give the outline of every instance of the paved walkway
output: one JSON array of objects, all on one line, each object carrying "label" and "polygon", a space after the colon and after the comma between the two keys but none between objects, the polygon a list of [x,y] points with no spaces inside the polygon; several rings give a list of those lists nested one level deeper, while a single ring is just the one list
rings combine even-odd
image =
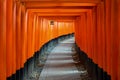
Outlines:
[{"label": "paved walkway", "polygon": [[85,73],[83,71],[79,71],[76,66],[74,61],[72,57],[72,54],[76,53],[74,52],[76,51],[72,51],[72,47],[74,46],[74,38],[69,38],[71,39],[68,39],[58,44],[52,51],[49,55],[46,62],[44,67],[40,75],[39,80],[82,80],[80,76],[81,73]]}]

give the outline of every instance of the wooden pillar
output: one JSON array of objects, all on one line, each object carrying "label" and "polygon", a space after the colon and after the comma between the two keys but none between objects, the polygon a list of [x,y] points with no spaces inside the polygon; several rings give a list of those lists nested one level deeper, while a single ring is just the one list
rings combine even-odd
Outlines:
[{"label": "wooden pillar", "polygon": [[15,74],[16,72],[16,1],[14,1],[13,4],[13,50],[12,61],[11,65],[12,63],[13,73],[11,74]]},{"label": "wooden pillar", "polygon": [[[82,27],[81,25],[82,29],[81,27],[80,29],[82,36],[81,37],[83,38],[81,44],[82,42],[83,49],[85,52],[89,50],[88,49],[87,46],[88,48],[87,44],[88,40],[87,42],[87,25],[89,27],[87,24],[87,18],[88,20],[87,16],[87,12],[85,13],[81,16],[81,20],[82,22],[81,23]],[[88,52],[88,54],[89,54],[89,53]]]},{"label": "wooden pillar", "polygon": [[0,73],[0,80],[6,80],[6,0],[0,0],[0,70],[1,68]]},{"label": "wooden pillar", "polygon": [[93,59],[95,60],[93,60],[95,63],[96,65],[98,60],[97,51],[97,44],[96,46],[97,42],[97,33],[96,35],[97,29],[97,19],[96,21],[97,17],[96,7],[94,7],[92,11],[93,20],[92,24],[93,28],[93,41],[92,39],[93,43]]},{"label": "wooden pillar", "polygon": [[16,67],[18,71],[20,68],[21,63],[20,65],[21,61],[21,6],[20,2],[17,2],[16,15],[16,59],[17,57],[16,62]]},{"label": "wooden pillar", "polygon": [[24,66],[24,64],[27,60],[27,15],[28,17],[27,12],[25,8],[25,5],[23,4],[21,4],[21,37],[22,35],[21,40],[21,68],[25,67]]},{"label": "wooden pillar", "polygon": [[107,0],[105,1],[106,15],[106,45],[107,61],[107,70],[110,75],[111,75],[111,79],[114,80],[118,80],[120,79],[119,75],[120,77],[120,67],[119,69],[120,65],[120,55],[119,57],[120,53],[120,38],[119,40],[120,34],[120,23],[119,25],[120,21],[120,1],[118,0]]},{"label": "wooden pillar", "polygon": [[31,57],[34,55],[35,51],[35,45],[36,47],[35,42],[35,37],[36,33],[35,35],[36,29],[36,21],[37,17],[36,14],[33,14],[33,25],[31,25],[32,27],[33,28],[31,34],[32,32],[32,56]]},{"label": "wooden pillar", "polygon": [[39,51],[39,47],[37,46],[39,46],[38,37],[38,32],[39,32],[38,28],[39,30],[38,25],[38,16],[36,14],[36,21],[35,28],[36,26],[35,31],[35,52]]},{"label": "wooden pillar", "polygon": [[87,49],[88,57],[92,59],[92,43],[91,45],[92,41],[92,30],[93,30],[92,26],[93,28],[92,23],[92,16],[91,11],[90,9],[87,13],[87,29],[86,27],[87,35],[87,41],[88,39],[87,44]]},{"label": "wooden pillar", "polygon": [[81,47],[81,23],[80,25],[81,21],[81,16],[77,17],[76,20],[75,30],[76,34],[75,32],[76,36],[76,40],[79,47]]},{"label": "wooden pillar", "polygon": [[10,77],[12,74],[13,69],[12,65],[13,61],[12,62],[13,58],[12,59],[13,55],[12,57],[13,53],[13,45],[14,47],[13,42],[14,44],[13,37],[13,2],[14,1],[10,0],[6,2],[8,3],[7,4],[6,7],[7,5],[6,10],[7,8],[6,14],[7,12],[6,19],[7,23],[6,24],[6,52],[7,66],[6,64],[7,68],[7,77]]},{"label": "wooden pillar", "polygon": [[33,23],[34,17],[32,13],[30,12],[28,12],[28,21],[27,34],[27,58],[28,60],[31,56],[32,58],[33,52],[32,46],[33,48],[32,44],[33,45],[32,43],[33,39],[32,40],[33,34],[32,35],[33,29]]},{"label": "wooden pillar", "polygon": [[105,11],[106,15],[105,13],[106,19],[105,17],[106,21],[106,24],[105,22],[106,26],[105,28],[107,29],[105,29],[106,31],[106,60],[107,64],[106,65],[108,74],[110,75],[111,73],[111,23],[110,25],[111,21],[111,0],[106,0],[105,5],[106,8],[105,9],[106,13]]},{"label": "wooden pillar", "polygon": [[55,37],[59,36],[58,35],[58,22],[56,20],[55,24],[56,30],[57,32]]},{"label": "wooden pillar", "polygon": [[41,34],[41,28],[42,20],[39,16],[38,18],[38,47],[40,50],[41,46],[41,37],[40,32]]},{"label": "wooden pillar", "polygon": [[111,73],[112,71],[112,80],[119,80],[117,75],[118,73],[118,61],[119,47],[119,38],[118,40],[119,32],[119,25],[120,23],[118,22],[119,20],[119,18],[118,18],[120,14],[117,13],[119,13],[119,9],[118,9],[120,4],[119,4],[117,0],[111,0],[111,44],[112,42],[111,47],[111,56],[112,58],[111,57],[112,61],[111,65],[112,63],[111,69],[112,67]]},{"label": "wooden pillar", "polygon": [[[119,13],[118,17],[118,21],[119,25],[118,23],[119,33],[118,32],[119,36],[118,35],[119,39],[118,37],[119,42],[118,46],[119,44],[119,46],[118,59],[118,75],[117,76],[119,80],[120,78],[120,4],[118,4],[118,15]],[[118,3],[120,3],[120,0],[117,0]]]},{"label": "wooden pillar", "polygon": [[98,40],[97,45],[97,50],[98,52],[97,53],[99,57],[98,58],[98,63],[101,68],[103,68],[103,64],[104,60],[103,62],[103,57],[104,55],[102,54],[106,53],[103,51],[105,51],[105,47],[104,43],[105,45],[104,40],[105,38],[104,37],[105,33],[104,28],[104,14],[103,10],[104,12],[103,3],[102,3],[98,5],[97,8],[97,42]]},{"label": "wooden pillar", "polygon": [[38,16],[36,14],[36,18],[35,29],[35,51],[36,53],[39,49],[39,39],[38,41],[39,37],[38,34],[39,36],[39,28],[38,24],[39,24],[38,20]]}]

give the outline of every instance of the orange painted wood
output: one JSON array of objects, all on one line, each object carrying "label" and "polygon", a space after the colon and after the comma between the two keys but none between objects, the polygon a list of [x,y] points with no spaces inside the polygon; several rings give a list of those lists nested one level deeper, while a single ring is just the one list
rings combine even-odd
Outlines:
[{"label": "orange painted wood", "polygon": [[[119,69],[120,65],[120,24],[118,24],[119,31],[118,35],[119,34],[118,38],[119,36],[118,41],[119,39],[119,46],[118,59],[118,75],[117,76],[119,80],[120,78],[120,67]],[[118,23],[120,23],[120,5],[118,5],[118,15],[119,13],[118,19]],[[120,3],[120,1],[118,0],[118,3]]]},{"label": "orange painted wood", "polygon": [[[119,46],[120,41],[118,36],[120,35],[119,30],[120,29],[119,26],[120,26],[119,23],[120,20],[119,19],[120,15],[119,14],[120,6],[118,4],[119,1],[115,0],[111,0],[111,2],[107,1],[105,6],[103,3],[100,3],[97,7],[97,11],[95,10],[93,10],[92,14],[88,12],[87,11],[88,17],[87,15],[88,23],[86,23],[90,26],[85,27],[85,25],[83,15],[80,16],[82,17],[77,18],[76,22],[77,22],[75,26],[75,36],[76,41],[80,48],[88,54],[90,58],[92,58],[94,62],[98,64],[100,66],[98,67],[104,68],[102,69],[106,71],[111,75],[112,79],[113,80],[119,80],[119,74],[120,76],[119,69],[120,71],[119,66],[120,61],[119,58],[120,44]],[[85,47],[86,43],[85,42],[86,38],[88,40],[87,43],[87,48]],[[85,29],[86,27],[87,31],[85,32],[84,28]],[[106,8],[105,11],[104,13],[104,8]],[[106,17],[105,15],[106,12]],[[92,18],[89,17],[91,16]],[[86,36],[88,37],[85,37]]]},{"label": "orange painted wood", "polygon": [[[119,45],[120,41],[119,41],[118,37],[120,33],[119,32],[119,26],[120,28],[119,21],[119,16],[120,18],[119,12],[120,10],[119,1],[115,0],[111,0],[111,1],[106,0],[106,6],[105,4],[106,8],[106,14],[109,14],[107,15],[106,16],[106,44],[107,60],[107,70],[108,72],[111,76],[112,80],[119,80],[119,75],[120,77],[119,70],[119,61],[120,63],[119,57],[120,59],[119,55],[120,51],[119,53],[120,48],[119,48],[120,46]],[[115,65],[117,66],[114,66]]]},{"label": "orange painted wood", "polygon": [[32,55],[30,56],[33,56],[35,51],[35,31],[36,25],[35,27],[36,23],[36,15],[33,14],[33,21],[31,26],[32,28],[32,33],[31,31],[32,35],[31,37],[32,41],[32,46],[31,44],[32,48]]},{"label": "orange painted wood", "polygon": [[102,31],[101,36],[102,34],[102,41],[101,39],[102,43],[102,48],[103,62],[103,70],[106,71],[106,44],[105,39],[106,41],[105,36],[106,38],[105,33],[106,35],[105,28],[105,17],[104,19],[105,13],[104,15],[105,11],[104,13],[105,8],[104,7],[104,3],[101,3],[101,21]]},{"label": "orange painted wood", "polygon": [[[0,76],[0,80],[5,80],[6,76],[8,77],[15,73],[17,69],[18,70],[23,67],[24,67],[24,64],[27,60],[28,59],[33,56],[35,52],[39,50],[44,44],[50,40],[59,36],[67,34],[72,33],[74,32],[74,27],[75,25],[75,38],[76,42],[81,49],[82,50],[87,53],[88,56],[97,64],[111,75],[112,79],[113,80],[119,80],[120,78],[120,46],[120,14],[120,4],[119,6],[120,1],[118,0],[105,0],[105,4],[104,2],[99,3],[101,0],[88,0],[80,1],[76,0],[74,1],[59,0],[54,3],[53,4],[53,0],[44,0],[46,1],[41,0],[39,1],[43,1],[43,3],[39,2],[36,0],[36,2],[28,0],[25,1],[26,5],[22,4],[18,2],[13,2],[13,0],[8,0],[10,1],[2,0],[4,1],[0,1],[0,52],[1,50],[0,59],[0,70],[1,68],[0,74],[4,74]],[[54,20],[55,21],[55,25],[50,25],[50,20]],[[97,6],[92,8],[87,9],[88,7],[89,6]],[[57,6],[61,7],[59,9],[55,8]],[[86,2],[84,3],[77,3],[79,2]],[[94,2],[92,3],[87,3],[89,2]],[[96,2],[98,3],[100,4],[95,4]],[[70,7],[69,9],[66,7]],[[47,1],[47,3],[44,2]]]},{"label": "orange painted wood", "polygon": [[6,10],[6,18],[7,16],[6,23],[6,66],[7,74],[6,72],[7,76],[7,77],[12,75],[13,67],[12,66],[13,60],[12,56],[13,58],[12,54],[13,56],[13,20],[12,22],[13,18],[13,17],[12,13],[13,15],[12,8],[13,10],[12,4],[13,6],[12,0],[8,1],[7,0],[6,8],[7,12]]},{"label": "orange painted wood", "polygon": [[20,3],[17,3],[17,8],[15,9],[17,9],[16,13],[17,11],[16,16],[16,47],[17,45],[16,50],[16,59],[17,57],[16,62],[16,66],[17,70],[19,70],[21,66],[21,56],[22,58],[21,51],[21,36],[22,38],[21,33],[21,7]]},{"label": "orange painted wood", "polygon": [[16,3],[14,3],[13,6],[13,51],[12,60],[13,58],[12,62],[12,66],[13,70],[12,68],[12,73],[15,74],[16,72],[16,46],[17,48],[16,43],[16,38],[17,40],[16,35]]},{"label": "orange painted wood", "polygon": [[37,2],[27,2],[26,5],[27,8],[53,8],[57,6],[62,7],[74,7],[83,6],[81,7],[86,6],[84,7],[89,6],[95,6],[97,4],[91,3],[70,3],[72,2],[64,3],[66,2],[59,4],[61,3],[56,2],[52,3],[54,2],[43,2],[45,3]]},{"label": "orange painted wood", "polygon": [[[42,16],[42,17],[40,16],[41,18],[44,18],[49,20],[62,21],[63,23],[64,21],[72,21],[72,20],[75,20],[76,17],[73,17],[73,16],[58,16],[56,17],[56,16]],[[38,15],[39,16],[39,15]]]},{"label": "orange painted wood", "polygon": [[93,33],[92,31],[93,35],[93,39],[92,40],[93,44],[92,42],[93,46],[93,61],[97,64],[98,59],[97,52],[97,37],[96,39],[97,35],[96,33],[97,31],[97,19],[96,21],[97,17],[96,13],[97,14],[96,8],[97,7],[93,8],[92,13],[93,18],[92,21],[92,25]]},{"label": "orange painted wood", "polygon": [[43,39],[42,36],[43,38],[42,32],[43,34],[43,20],[44,19],[40,18],[40,46],[41,48],[43,46],[42,42],[43,44]]},{"label": "orange painted wood", "polygon": [[29,9],[27,10],[31,12],[42,13],[46,13],[47,11],[48,15],[50,13],[59,13],[57,12],[61,13],[65,13],[68,12],[66,13],[70,12],[69,13],[73,12],[71,13],[76,12],[74,13],[78,12],[76,13],[81,12],[85,12],[89,10],[90,9],[56,9],[52,8],[54,9]]},{"label": "orange painted wood", "polygon": [[[119,3],[118,5],[117,0],[111,0],[111,23],[112,21],[111,26],[111,44],[112,42],[111,47],[112,47],[111,50],[111,60],[112,58],[111,62],[112,66],[110,67],[112,68],[111,71],[112,76],[112,80],[119,80],[117,75],[118,73],[118,60],[119,46],[119,38],[118,40],[119,32],[119,22],[118,24],[119,19],[118,18],[120,14],[118,14],[119,9],[116,9],[117,6],[118,8]],[[115,65],[117,66],[114,66]]]},{"label": "orange painted wood", "polygon": [[111,23],[110,25],[111,21],[111,16],[110,18],[111,14],[110,11],[111,13],[111,2],[106,0],[107,1],[105,7],[106,5],[106,14],[109,14],[107,15],[106,16],[106,28],[105,26],[106,30],[106,58],[107,64],[106,65],[108,74],[111,74],[111,47],[112,49],[111,44]]},{"label": "orange painted wood", "polygon": [[57,16],[55,17],[62,16],[74,16],[72,17],[77,16],[81,15],[80,14],[80,12],[76,13],[77,12],[73,13],[72,12],[70,13],[68,12],[64,13],[66,12],[62,13],[64,12],[54,13],[49,13],[45,12],[47,13],[41,12],[43,13],[37,13],[38,16]]},{"label": "orange painted wood", "polygon": [[0,72],[1,76],[0,74],[0,80],[6,80],[6,0],[2,0],[1,2],[0,0],[0,70],[1,68]]},{"label": "orange painted wood", "polygon": [[102,69],[103,67],[103,56],[104,52],[103,48],[104,50],[104,45],[103,40],[104,42],[104,37],[103,36],[105,35],[104,32],[103,28],[104,30],[104,24],[103,26],[104,22],[101,22],[105,20],[103,18],[104,16],[102,14],[101,9],[102,11],[101,6],[102,5],[98,5],[97,10],[97,21],[98,19],[97,26],[97,42],[98,40],[97,45],[97,49],[98,53],[97,51],[98,57],[98,64]]},{"label": "orange painted wood", "polygon": [[36,53],[39,49],[39,39],[38,41],[39,37],[39,35],[38,37],[39,33],[39,27],[38,29],[39,25],[38,27],[39,22],[38,21],[38,17],[36,15],[36,19],[35,28],[35,51]]},{"label": "orange painted wood", "polygon": [[[117,76],[119,80],[120,78],[120,24],[118,24],[119,32],[118,31],[119,37],[118,35],[119,39],[118,37],[119,43],[119,45],[118,43],[119,47],[118,58],[118,75]],[[120,6],[118,3],[117,7],[118,5],[118,23],[120,23]],[[120,3],[120,1],[118,0],[117,0],[118,2],[119,3]]]},{"label": "orange painted wood", "polygon": [[45,2],[49,3],[47,2],[52,3],[56,2],[59,3],[65,2],[78,3],[98,3],[102,1],[100,0],[73,0],[75,1],[71,0],[56,0],[58,1],[50,0],[20,0],[23,2],[34,2],[35,1],[36,2],[47,3]]},{"label": "orange painted wood", "polygon": [[21,68],[24,67],[24,64],[27,60],[27,11],[26,13],[25,8],[22,4],[21,6],[21,37],[22,35],[21,40]]},{"label": "orange painted wood", "polygon": [[27,33],[27,58],[28,60],[31,56],[32,58],[33,52],[33,48],[32,50],[33,46],[33,41],[32,43],[33,39],[33,29],[34,31],[33,26],[34,15],[29,13],[28,14],[28,20]]}]

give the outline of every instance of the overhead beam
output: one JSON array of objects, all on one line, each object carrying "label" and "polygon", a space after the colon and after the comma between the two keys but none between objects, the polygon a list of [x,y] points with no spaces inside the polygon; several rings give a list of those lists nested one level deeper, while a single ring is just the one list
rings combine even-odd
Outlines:
[{"label": "overhead beam", "polygon": [[53,13],[51,12],[55,13],[59,13],[64,12],[65,14],[65,12],[69,13],[78,12],[85,12],[91,9],[28,9],[29,12],[38,12],[43,13],[41,12],[48,13]]},{"label": "overhead beam", "polygon": [[79,16],[79,14],[40,14],[37,16]]},{"label": "overhead beam", "polygon": [[34,13],[38,16],[78,16],[82,13],[80,12],[76,13],[78,12],[74,13]]},{"label": "overhead beam", "polygon": [[25,3],[26,8],[67,8],[65,7],[69,8],[68,7],[75,8],[79,7],[77,8],[87,8],[92,7],[97,5],[94,3],[69,3],[71,2],[66,3],[62,3],[54,2],[55,3],[51,2],[47,3],[48,2],[42,2],[36,1],[38,2],[32,1],[34,2],[29,2]]},{"label": "overhead beam", "polygon": [[39,16],[39,17],[48,19],[49,20],[53,19],[54,20],[75,20],[76,18],[77,17],[69,16],[56,16],[58,17],[54,16]]},{"label": "overhead beam", "polygon": [[74,16],[75,17],[71,16],[56,16],[58,17],[54,16],[37,16],[40,18],[44,18],[48,20],[54,20],[60,22],[71,22],[75,21],[76,17]]},{"label": "overhead beam", "polygon": [[21,2],[68,2],[75,3],[73,2],[79,3],[77,2],[82,3],[98,3],[102,1],[103,0],[21,0]]},{"label": "overhead beam", "polygon": [[41,16],[80,16],[81,14],[82,13],[90,11],[92,9],[28,9],[28,13],[33,13],[34,15]]}]

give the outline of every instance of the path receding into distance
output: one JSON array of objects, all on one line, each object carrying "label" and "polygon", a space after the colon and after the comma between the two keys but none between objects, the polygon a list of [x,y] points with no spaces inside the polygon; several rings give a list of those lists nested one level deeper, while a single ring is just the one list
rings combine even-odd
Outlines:
[{"label": "path receding into distance", "polygon": [[75,43],[74,38],[75,37],[68,39],[61,42],[54,48],[48,56],[48,57],[42,71],[40,75],[39,80],[83,80],[80,75],[88,72],[85,70],[82,71],[78,70],[78,69],[75,64],[76,63],[73,59],[72,55],[76,53],[74,50],[72,50],[74,46]]}]

